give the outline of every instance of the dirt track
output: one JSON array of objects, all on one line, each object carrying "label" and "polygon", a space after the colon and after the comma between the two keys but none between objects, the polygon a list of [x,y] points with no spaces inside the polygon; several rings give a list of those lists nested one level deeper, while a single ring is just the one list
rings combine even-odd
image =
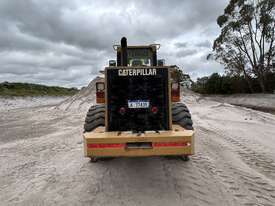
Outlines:
[{"label": "dirt track", "polygon": [[101,161],[95,164],[90,163],[88,159],[83,157],[81,136],[84,114],[70,111],[65,112],[52,108],[19,109],[2,112],[0,118],[0,205],[138,205],[247,205],[275,205],[275,115],[268,114],[247,109],[205,100],[199,100],[194,96],[185,98],[192,112],[196,131],[196,153],[188,163],[177,159],[156,157],[152,158],[119,158],[107,161]]}]

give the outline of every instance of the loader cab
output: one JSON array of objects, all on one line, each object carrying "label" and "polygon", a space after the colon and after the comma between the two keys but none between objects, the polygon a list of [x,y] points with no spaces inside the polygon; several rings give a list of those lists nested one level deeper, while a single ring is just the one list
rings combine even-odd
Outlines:
[{"label": "loader cab", "polygon": [[[155,45],[151,45],[147,46],[128,46],[127,49],[127,65],[120,65],[118,64],[118,66],[157,66],[157,56],[156,51],[157,49]],[[121,53],[121,47],[119,47],[117,51],[117,62],[119,63],[122,62],[123,56]]]},{"label": "loader cab", "polygon": [[141,46],[127,46],[127,42],[125,37],[125,39],[122,38],[121,43],[121,45],[114,45],[113,47],[114,49],[117,53],[117,57],[116,64],[114,64],[114,60],[111,60],[112,64],[111,65],[109,61],[109,66],[125,66],[129,67],[140,66],[164,66],[164,60],[157,60],[157,51],[160,47],[160,44],[153,44]]},{"label": "loader cab", "polygon": [[[165,96],[171,96],[171,102],[180,102],[180,89],[179,80],[176,78],[174,78],[173,71],[180,70],[176,65],[168,66],[165,65],[165,59],[157,59],[157,52],[160,48],[160,44],[155,44],[136,46],[127,46],[127,39],[123,37],[120,45],[113,45],[114,50],[116,51],[117,59],[115,60],[109,60],[109,67],[106,67],[103,73],[107,79],[105,83],[99,82],[95,84],[97,84],[96,91],[96,103],[105,103],[105,97],[107,97],[111,94],[113,95],[117,93],[117,91],[120,91],[118,87],[128,88],[131,84],[130,88],[134,89],[135,88],[143,87],[143,84],[147,85],[144,91],[155,91],[159,82],[162,86],[166,84],[160,82],[168,80],[166,88],[161,88],[164,90],[168,89],[171,94]],[[108,82],[116,78],[116,72],[122,79],[115,83],[108,83],[113,87],[115,91],[106,91],[107,95],[105,95],[105,85],[103,91],[101,91],[99,86],[104,87],[100,85]],[[152,88],[150,90],[148,85],[154,81],[148,81],[148,77],[152,78],[160,78],[155,85],[151,85]],[[164,75],[162,74],[156,75],[157,70],[160,74],[162,70],[168,70],[168,74]],[[138,79],[133,87],[133,79]],[[123,85],[123,80],[127,81]],[[169,106],[169,101],[165,103]],[[115,74],[110,75],[113,71]],[[129,93],[133,93],[132,89]],[[120,96],[120,92],[116,96]],[[166,92],[162,91],[163,95]],[[131,67],[129,68],[123,68],[125,67]]]}]

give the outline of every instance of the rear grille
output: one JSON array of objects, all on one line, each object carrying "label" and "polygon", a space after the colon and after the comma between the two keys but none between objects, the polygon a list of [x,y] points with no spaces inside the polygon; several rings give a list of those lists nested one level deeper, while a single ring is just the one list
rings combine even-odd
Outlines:
[{"label": "rear grille", "polygon": [[[139,73],[143,75],[129,75],[132,74],[138,74],[128,70],[135,70],[135,68],[123,68],[128,71],[126,73],[122,71],[124,69],[111,68],[107,68],[107,91],[108,95],[107,99],[108,125],[107,131],[133,131],[135,132],[153,130],[169,130],[169,115],[168,77],[168,69],[164,67],[165,68],[157,68],[155,73]],[[149,101],[149,108],[128,108],[128,101]],[[158,108],[158,112],[155,114],[151,111],[153,106]],[[120,108],[125,108],[125,113],[121,114],[120,112]],[[122,72],[125,75],[120,76],[118,72]]]}]

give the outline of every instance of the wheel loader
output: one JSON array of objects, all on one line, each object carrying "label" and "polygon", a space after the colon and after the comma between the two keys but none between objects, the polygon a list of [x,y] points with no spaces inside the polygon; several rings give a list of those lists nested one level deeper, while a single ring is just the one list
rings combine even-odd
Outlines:
[{"label": "wheel loader", "polygon": [[190,155],[194,154],[194,135],[193,124],[190,113],[186,105],[181,102],[180,93],[180,83],[178,78],[176,78],[177,66],[166,66],[164,60],[157,58],[157,51],[161,46],[158,44],[154,44],[142,46],[127,46],[127,39],[123,37],[120,45],[114,45],[113,47],[117,55],[117,60],[109,60],[109,65],[103,70],[104,78],[96,83],[96,105],[91,106],[87,113],[84,126],[84,152],[86,157],[90,157],[92,162],[96,162],[99,158],[114,157],[160,156],[177,156],[184,160],[188,160]]}]

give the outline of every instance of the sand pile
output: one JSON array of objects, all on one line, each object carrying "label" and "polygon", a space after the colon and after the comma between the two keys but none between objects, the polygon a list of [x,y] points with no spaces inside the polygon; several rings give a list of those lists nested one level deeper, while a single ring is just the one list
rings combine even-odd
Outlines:
[{"label": "sand pile", "polygon": [[184,88],[181,88],[181,98],[182,102],[184,102],[186,104],[190,104],[200,101],[201,97],[201,95],[192,91],[192,90]]},{"label": "sand pile", "polygon": [[37,97],[0,97],[0,111],[4,111],[14,109],[25,108],[42,106],[55,105],[63,101],[68,97],[66,96],[62,97],[44,96],[39,96]]},{"label": "sand pile", "polygon": [[87,87],[83,87],[78,93],[71,97],[63,101],[59,104],[56,107],[56,108],[67,111],[68,110],[76,110],[87,111],[91,105],[95,104],[96,96],[95,98],[96,86],[96,82],[102,79],[102,77],[97,76],[96,78],[91,81]]},{"label": "sand pile", "polygon": [[210,99],[215,101],[227,103],[235,105],[247,107],[264,111],[271,112],[275,112],[275,94],[236,94],[232,95],[214,95],[205,97],[209,100]]}]

